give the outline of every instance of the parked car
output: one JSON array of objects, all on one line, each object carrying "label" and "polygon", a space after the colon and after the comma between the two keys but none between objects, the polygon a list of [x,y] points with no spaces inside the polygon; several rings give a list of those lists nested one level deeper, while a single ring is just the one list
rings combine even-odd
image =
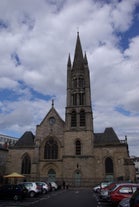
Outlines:
[{"label": "parked car", "polygon": [[93,191],[97,193],[99,193],[101,190],[102,189],[109,185],[111,182],[107,181],[103,181],[105,182],[102,182],[96,186],[93,187]]},{"label": "parked car", "polygon": [[0,187],[0,198],[3,199],[8,199],[19,200],[23,199],[27,196],[28,190],[24,187],[22,185],[16,184],[7,184]]},{"label": "parked car", "polygon": [[110,183],[109,185],[101,189],[99,193],[99,198],[103,200],[109,201],[109,191],[110,191],[115,188],[117,184],[115,183]]},{"label": "parked car", "polygon": [[41,189],[43,194],[45,194],[49,191],[49,187],[47,183],[38,181],[37,183],[36,181],[37,186],[40,186]]},{"label": "parked car", "polygon": [[19,184],[23,184],[28,190],[28,193],[30,197],[32,197],[36,196],[36,195],[41,193],[41,191],[40,186],[39,188],[35,182],[23,182]]},{"label": "parked car", "polygon": [[94,185],[93,190],[96,194],[97,193],[100,191],[100,184],[95,186]]},{"label": "parked car", "polygon": [[139,184],[131,183],[120,183],[122,184],[118,184],[113,190],[109,192],[110,199],[113,204],[114,205],[118,205],[118,204],[122,199],[127,198],[131,198],[131,197],[136,190],[138,186],[139,188]]},{"label": "parked car", "polygon": [[50,182],[46,181],[44,181],[48,186],[48,190],[49,192],[52,191],[52,187]]},{"label": "parked car", "polygon": [[51,184],[52,190],[54,191],[58,189],[58,187],[57,183],[53,181],[54,182],[50,182]]},{"label": "parked car", "polygon": [[[130,198],[126,198],[121,201],[119,203],[118,207],[130,207]],[[137,204],[133,207],[139,207],[139,204]]]}]

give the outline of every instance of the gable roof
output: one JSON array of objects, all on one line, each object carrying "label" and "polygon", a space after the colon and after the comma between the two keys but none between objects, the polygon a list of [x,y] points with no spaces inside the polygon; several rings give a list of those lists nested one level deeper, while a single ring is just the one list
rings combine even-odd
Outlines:
[{"label": "gable roof", "polygon": [[33,134],[31,131],[26,131],[16,143],[14,146],[14,148],[19,148],[30,147],[34,147],[35,146],[34,141],[35,136]]},{"label": "gable roof", "polygon": [[52,106],[48,113],[47,114],[44,118],[39,125],[43,124],[47,118],[51,115],[51,116],[55,116],[56,115],[60,121],[64,124],[65,123],[56,110],[53,104],[52,105]]},{"label": "gable roof", "polygon": [[120,144],[120,141],[118,137],[112,127],[108,128],[107,127],[103,133],[94,133],[95,138],[94,141],[94,145],[109,145],[113,144],[112,145],[116,144]]}]

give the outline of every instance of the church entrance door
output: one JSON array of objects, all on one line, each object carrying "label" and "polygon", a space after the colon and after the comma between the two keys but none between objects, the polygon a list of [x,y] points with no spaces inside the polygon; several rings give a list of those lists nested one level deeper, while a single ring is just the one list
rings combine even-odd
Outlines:
[{"label": "church entrance door", "polygon": [[48,181],[51,182],[56,180],[56,174],[55,170],[51,169],[48,171]]},{"label": "church entrance door", "polygon": [[80,186],[81,180],[81,176],[80,171],[76,171],[74,175],[75,186]]}]

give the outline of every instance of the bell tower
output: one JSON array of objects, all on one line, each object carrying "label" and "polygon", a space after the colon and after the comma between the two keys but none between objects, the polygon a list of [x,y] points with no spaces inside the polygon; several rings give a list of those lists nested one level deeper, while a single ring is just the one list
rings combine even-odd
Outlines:
[{"label": "bell tower", "polygon": [[94,144],[93,121],[93,117],[91,103],[90,77],[88,63],[87,58],[85,53],[84,57],[83,54],[80,40],[79,33],[77,33],[77,37],[74,58],[72,65],[70,55],[69,56],[67,66],[67,95],[65,128],[64,135],[63,161],[63,177],[69,179],[69,178],[74,179],[75,185],[81,185],[81,182],[85,179],[92,179],[94,176],[94,168],[93,170],[94,162]]},{"label": "bell tower", "polygon": [[73,64],[72,66],[71,62],[70,55],[69,56],[67,66],[67,94],[66,115],[66,131],[93,131],[93,117],[91,103],[91,96],[90,81],[90,77],[88,63],[86,55],[86,53],[83,58],[83,55],[82,48],[80,40],[79,33],[77,33],[77,38],[74,57]]}]

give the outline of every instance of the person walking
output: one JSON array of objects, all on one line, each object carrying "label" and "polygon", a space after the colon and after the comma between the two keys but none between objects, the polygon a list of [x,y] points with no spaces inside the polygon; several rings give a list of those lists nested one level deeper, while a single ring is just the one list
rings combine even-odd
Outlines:
[{"label": "person walking", "polygon": [[66,185],[64,180],[63,183],[63,189],[65,189],[65,185]]}]

